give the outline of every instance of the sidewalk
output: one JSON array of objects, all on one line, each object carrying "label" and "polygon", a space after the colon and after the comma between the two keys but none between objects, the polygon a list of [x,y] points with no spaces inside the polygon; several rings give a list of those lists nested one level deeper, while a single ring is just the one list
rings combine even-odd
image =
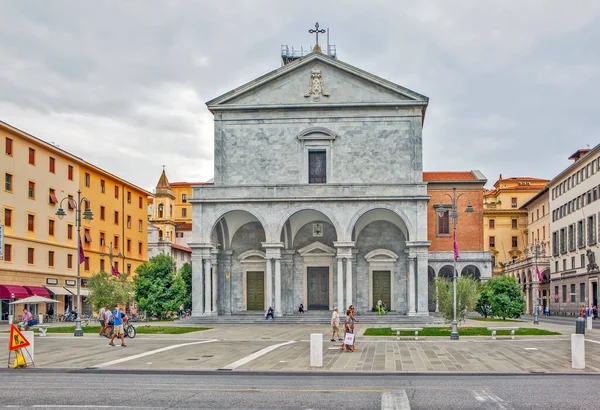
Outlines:
[{"label": "sidewalk", "polygon": [[[600,372],[600,330],[589,330],[586,335],[586,370],[574,372],[570,363],[570,333],[574,330],[567,326],[545,323],[534,325],[528,321],[505,324],[526,327],[532,327],[561,332],[562,336],[517,336],[514,341],[504,336],[492,341],[490,337],[461,337],[459,341],[452,341],[445,337],[419,337],[418,341],[405,337],[362,337],[365,328],[374,326],[357,324],[357,351],[351,353],[341,352],[339,342],[329,342],[328,326],[313,325],[289,326],[267,323],[259,325],[219,325],[210,330],[177,335],[138,335],[134,340],[125,339],[128,347],[109,347],[107,339],[94,334],[86,334],[82,337],[75,337],[71,334],[52,334],[35,338],[35,355],[37,367],[78,369],[85,368],[153,370],[206,370],[307,372],[311,371],[362,372],[479,372],[483,373]],[[313,368],[309,366],[310,333],[323,333],[323,368]],[[468,320],[467,326],[503,325],[497,322],[488,323]],[[0,334],[0,344],[8,342],[8,334]],[[174,325],[178,322],[167,322]]]}]

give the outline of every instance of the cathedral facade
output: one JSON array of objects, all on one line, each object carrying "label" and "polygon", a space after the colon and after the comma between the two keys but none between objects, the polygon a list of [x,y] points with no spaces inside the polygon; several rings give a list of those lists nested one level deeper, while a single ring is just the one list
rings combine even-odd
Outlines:
[{"label": "cathedral facade", "polygon": [[214,116],[215,159],[214,183],[195,187],[191,198],[193,227],[191,243],[193,274],[193,315],[227,315],[250,311],[262,312],[272,306],[276,315],[292,314],[302,303],[306,310],[329,310],[336,306],[342,309],[353,303],[359,312],[369,311],[380,298],[395,312],[404,315],[429,315],[430,303],[428,267],[428,215],[429,197],[423,177],[422,154],[422,130],[429,98],[316,51],[208,102],[208,107]]}]

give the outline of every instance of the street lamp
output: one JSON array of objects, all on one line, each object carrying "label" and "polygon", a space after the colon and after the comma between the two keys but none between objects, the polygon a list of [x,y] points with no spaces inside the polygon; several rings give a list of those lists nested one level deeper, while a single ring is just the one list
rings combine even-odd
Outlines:
[{"label": "street lamp", "polygon": [[[123,258],[123,256],[119,248],[115,246],[113,248],[113,244],[111,240],[109,247],[109,251],[108,255],[110,263],[111,269],[111,275],[112,273],[113,264],[113,260],[115,257],[119,258]],[[102,257],[106,256],[106,254],[103,250],[107,248],[106,245],[102,245],[102,251],[100,254],[101,258]],[[113,249],[117,251],[117,254],[113,253]]]},{"label": "street lamp", "polygon": [[[447,195],[451,202],[449,212],[452,219],[453,227],[453,237],[456,241],[456,227],[459,214],[458,211],[458,201],[462,196],[466,196],[469,201],[465,212],[470,213],[474,212],[469,195],[465,193],[462,193],[457,196],[456,189],[454,185],[452,197],[448,192],[441,196],[439,205],[433,205],[438,215],[441,219],[448,210],[448,205],[443,204],[443,199]],[[450,340],[459,340],[457,316],[457,280],[456,257],[454,257],[453,274],[453,321],[451,325],[451,333]]]},{"label": "street lamp", "polygon": [[[64,200],[67,200],[70,206],[75,209],[76,215],[77,241],[78,259],[79,259],[82,252],[82,248],[80,233],[82,215],[81,210],[84,201],[88,201],[86,197],[81,198],[81,190],[77,190],[77,202],[71,197],[66,197],[61,200],[56,214],[61,221],[66,214],[62,206]],[[77,267],[77,311],[76,326],[74,336],[83,336],[83,332],[81,326],[81,306],[80,302],[81,296],[81,288],[80,266],[82,261],[78,260]],[[83,219],[88,220],[93,220],[93,214],[88,206],[83,213]]]},{"label": "street lamp", "polygon": [[539,285],[539,277],[537,276],[539,271],[538,264],[537,265],[538,256],[545,256],[545,242],[540,242],[536,240],[531,246],[531,251],[534,256],[535,262],[535,273],[538,285],[534,285],[535,296],[534,311],[534,317],[533,324],[539,324],[539,292],[540,294]]}]

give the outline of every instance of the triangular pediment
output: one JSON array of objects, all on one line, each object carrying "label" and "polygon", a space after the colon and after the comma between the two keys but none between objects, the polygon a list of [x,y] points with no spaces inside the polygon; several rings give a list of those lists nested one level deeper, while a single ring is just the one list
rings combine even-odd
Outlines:
[{"label": "triangular pediment", "polygon": [[334,256],[337,254],[335,249],[317,241],[316,241],[298,250],[298,253],[302,256]]},{"label": "triangular pediment", "polygon": [[345,106],[360,105],[364,106],[385,104],[413,106],[417,105],[426,106],[429,98],[343,62],[318,52],[314,52],[298,60],[282,67],[208,102],[207,105],[210,110],[235,109],[263,107],[294,107],[298,108],[324,105]]}]

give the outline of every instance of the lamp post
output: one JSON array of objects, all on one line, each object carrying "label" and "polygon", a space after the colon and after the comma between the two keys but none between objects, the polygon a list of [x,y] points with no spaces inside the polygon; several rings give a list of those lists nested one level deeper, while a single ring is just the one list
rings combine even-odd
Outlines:
[{"label": "lamp post", "polygon": [[[453,227],[453,238],[456,238],[456,227],[459,214],[458,211],[458,201],[462,196],[466,196],[468,199],[468,204],[465,212],[472,213],[474,210],[471,204],[471,200],[468,194],[462,193],[457,196],[456,190],[456,186],[454,186],[452,195],[446,193],[441,196],[439,204],[434,206],[434,208],[441,219],[448,210],[452,219]],[[453,321],[451,325],[451,333],[450,340],[459,340],[457,316],[457,280],[456,257],[454,257],[453,274]],[[443,204],[443,200],[447,196],[450,200],[450,210],[447,209],[448,205]]]},{"label": "lamp post", "polygon": [[[75,209],[76,215],[77,241],[78,257],[77,266],[77,311],[76,326],[74,336],[83,336],[83,332],[81,326],[81,284],[80,269],[81,261],[79,259],[82,252],[82,248],[80,232],[82,215],[81,214],[81,208],[84,202],[87,198],[81,196],[81,190],[77,190],[77,198],[76,202],[73,198],[67,196],[61,200],[56,215],[62,220],[66,214],[62,207],[62,203],[67,200],[70,206]],[[93,214],[88,206],[83,213],[83,219],[88,220],[93,220]]]},{"label": "lamp post", "polygon": [[538,256],[542,255],[543,257],[545,254],[545,243],[541,241],[541,243],[536,240],[531,246],[531,251],[534,257],[535,265],[536,272],[535,273],[538,284],[537,286],[534,286],[535,293],[534,314],[533,324],[539,324],[539,292],[540,294],[539,285],[539,278],[537,277],[538,267],[537,260],[538,262]]},{"label": "lamp post", "polygon": [[[115,257],[119,258],[123,258],[123,256],[119,248],[115,246],[113,248],[113,243],[111,240],[109,247],[109,251],[108,255],[110,263],[111,269],[111,275],[112,273],[113,264],[113,260]],[[106,256],[106,254],[103,250],[107,248],[105,244],[102,247],[102,251],[100,254],[101,258],[102,257]],[[113,253],[113,249],[117,251],[117,254]]]}]

